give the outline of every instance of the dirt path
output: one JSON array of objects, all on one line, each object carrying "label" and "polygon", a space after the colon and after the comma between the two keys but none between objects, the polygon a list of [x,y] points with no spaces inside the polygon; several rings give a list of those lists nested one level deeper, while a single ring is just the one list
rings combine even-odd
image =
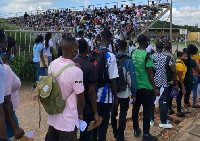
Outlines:
[{"label": "dirt path", "polygon": [[[24,132],[34,131],[34,137],[36,141],[44,141],[45,136],[48,128],[47,121],[47,115],[42,106],[41,111],[41,126],[39,129],[39,105],[37,100],[35,101],[33,97],[37,94],[36,93],[32,87],[31,85],[27,86],[24,86],[20,89],[19,94],[19,108],[16,113],[18,117],[20,126],[26,131]],[[151,133],[154,135],[158,136],[159,140],[161,141],[165,141],[175,134],[177,132],[183,127],[182,123],[178,124],[177,125],[176,120],[180,120],[178,121],[185,123],[182,121],[189,119],[193,117],[198,113],[200,112],[200,109],[196,109],[190,108],[192,112],[191,114],[187,114],[185,118],[178,118],[174,115],[170,116],[174,118],[174,121],[170,122],[174,125],[173,129],[166,129],[164,130],[158,127],[159,119],[159,111],[157,107],[155,110],[155,122],[156,122],[155,126],[151,127]],[[133,125],[131,119],[131,105],[130,108],[128,112],[126,128],[125,133],[125,138],[127,141],[131,141],[133,140],[137,141],[141,140],[142,137],[141,137],[137,139],[133,137]],[[107,134],[107,139],[108,141],[112,141],[113,139],[112,128],[109,124],[109,126]],[[141,129],[142,127],[142,122],[141,122],[143,117],[141,112],[139,117],[140,121]],[[173,105],[175,108],[175,103],[177,102],[173,101]],[[200,104],[198,101],[197,104]]]}]

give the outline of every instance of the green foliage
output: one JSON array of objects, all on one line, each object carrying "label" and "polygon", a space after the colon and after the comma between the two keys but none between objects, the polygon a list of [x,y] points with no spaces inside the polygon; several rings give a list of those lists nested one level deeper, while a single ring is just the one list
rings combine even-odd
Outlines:
[{"label": "green foliage", "polygon": [[22,56],[17,55],[12,61],[11,59],[10,65],[12,69],[21,80],[28,81],[34,81],[36,78],[36,69],[34,64],[30,64],[28,60],[28,54],[24,55],[20,55]]},{"label": "green foliage", "polygon": [[[198,26],[193,26],[183,25],[185,26],[176,25],[172,24],[172,28],[178,28],[187,29],[191,32],[200,32],[200,28],[196,27]],[[156,28],[170,28],[170,22],[164,21],[158,21],[151,27]]]},{"label": "green foliage", "polygon": [[[22,33],[6,32],[7,37],[12,37],[16,40],[18,52],[15,58],[11,61],[10,65],[12,69],[21,80],[28,81],[34,81],[36,78],[36,69],[34,64],[30,64],[28,61],[28,57],[31,52],[32,54],[32,49],[34,42],[31,36],[31,38],[30,39],[31,34],[29,33]],[[0,25],[0,29],[9,30],[20,30],[20,27],[4,24],[1,23]]]}]

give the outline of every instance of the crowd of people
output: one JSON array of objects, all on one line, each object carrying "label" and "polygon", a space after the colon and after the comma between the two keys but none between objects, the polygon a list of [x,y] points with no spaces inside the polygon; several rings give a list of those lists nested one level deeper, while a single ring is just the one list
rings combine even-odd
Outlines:
[{"label": "crowd of people", "polygon": [[[150,40],[143,34],[138,36],[137,41],[139,45],[137,49],[131,40],[128,44],[126,40],[117,40],[115,46],[113,46],[113,34],[108,28],[100,33],[98,44],[93,41],[93,37],[90,33],[86,35],[81,31],[78,32],[78,36],[75,38],[64,35],[58,50],[59,57],[56,60],[55,49],[52,43],[51,34],[47,33],[44,40],[43,35],[38,35],[33,46],[33,60],[35,64],[37,72],[36,82],[33,86],[37,88],[41,77],[50,74],[54,76],[56,75],[55,79],[61,91],[61,95],[66,104],[63,110],[56,114],[48,114],[48,122],[49,128],[45,140],[48,141],[63,141],[68,140],[73,141],[77,141],[77,130],[80,129],[79,124],[79,120],[84,120],[89,126],[92,121],[94,121],[95,128],[87,133],[88,125],[85,130],[80,132],[80,141],[106,141],[106,136],[110,117],[113,130],[114,139],[118,141],[125,141],[124,133],[126,125],[126,116],[130,104],[133,104],[132,114],[133,128],[133,133],[135,137],[139,137],[141,133],[138,116],[141,104],[143,107],[143,141],[158,141],[157,137],[153,136],[149,133],[150,127],[154,125],[154,115],[155,101],[156,97],[160,96],[159,103],[160,119],[159,128],[173,128],[172,124],[168,123],[169,120],[174,120],[169,116],[175,113],[172,104],[173,99],[176,99],[177,107],[176,116],[180,118],[191,112],[189,107],[196,108],[200,108],[196,103],[197,95],[197,88],[199,81],[200,68],[199,61],[193,57],[198,52],[198,48],[191,44],[181,52],[177,52],[177,59],[171,54],[172,46],[170,42],[156,41],[156,51],[154,51],[152,45],[149,44]],[[3,30],[0,30],[0,103],[0,138],[7,140],[12,137],[19,139],[24,135],[24,130],[19,126],[17,117],[15,113],[18,107],[18,91],[21,86],[20,80],[15,74],[9,65],[9,61],[16,55],[16,44],[14,38],[6,37]],[[189,103],[191,92],[193,93],[193,104]],[[119,118],[119,126],[117,123],[118,108],[120,105]],[[46,92],[48,89],[46,86],[41,89]],[[180,104],[184,96],[184,105]]]},{"label": "crowd of people", "polygon": [[29,16],[26,12],[23,18],[22,17],[17,20],[13,19],[10,20],[11,22],[24,27],[26,29],[31,29],[43,31],[68,31],[69,29],[65,27],[73,27],[76,29],[76,33],[81,30],[83,30],[87,33],[92,33],[93,35],[98,34],[106,28],[111,28],[113,33],[122,32],[123,36],[127,37],[131,34],[137,34],[137,32],[142,30],[146,26],[150,24],[158,15],[158,11],[162,11],[163,8],[167,8],[168,3],[162,3],[164,4],[156,3],[153,1],[151,5],[142,5],[144,6],[138,5],[137,7],[134,3],[132,6],[126,5],[127,6],[122,5],[118,8],[115,6],[112,8],[103,7],[91,9],[90,4],[85,10],[81,11],[72,11],[68,8],[61,10],[50,10],[44,11],[39,14]]}]

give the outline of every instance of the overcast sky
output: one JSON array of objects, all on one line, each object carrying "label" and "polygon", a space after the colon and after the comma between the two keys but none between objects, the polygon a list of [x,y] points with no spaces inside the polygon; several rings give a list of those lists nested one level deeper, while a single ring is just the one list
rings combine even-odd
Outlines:
[{"label": "overcast sky", "polygon": [[[95,7],[105,6],[105,3],[110,3],[112,4],[107,4],[107,6],[112,7],[116,4],[111,2],[116,2],[117,0],[0,0],[0,16],[16,16],[16,12],[17,14],[18,16],[22,14],[17,12],[21,12],[24,14],[25,11],[33,11],[33,13],[36,13],[36,10],[42,10],[53,9],[64,8],[77,7],[74,9],[82,9],[82,8],[78,6],[83,6],[87,7],[89,5],[95,5]],[[173,0],[173,22],[174,24],[183,25],[194,25],[198,24],[200,28],[200,0]],[[141,1],[142,3],[140,4],[147,4],[147,0],[133,0],[133,2],[137,5],[139,5]],[[164,16],[163,16],[162,20],[166,20],[169,16],[169,12]],[[131,2],[121,2],[119,2],[123,0],[118,1],[120,6],[121,3],[124,4],[131,4]],[[96,5],[98,4],[103,4],[101,5]],[[127,1],[129,0],[125,0],[123,1]],[[163,3],[164,0],[162,0]]]}]

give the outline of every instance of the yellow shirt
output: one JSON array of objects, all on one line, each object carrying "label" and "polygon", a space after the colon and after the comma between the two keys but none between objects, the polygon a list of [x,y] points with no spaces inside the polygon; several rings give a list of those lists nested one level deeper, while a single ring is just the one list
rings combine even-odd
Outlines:
[{"label": "yellow shirt", "polygon": [[[186,72],[187,72],[187,68],[183,61],[182,61],[179,59],[177,59],[176,62],[176,72],[178,75],[178,71],[179,71],[183,72],[182,77],[183,81],[184,80]],[[177,80],[179,81],[179,77],[177,75]]]}]

